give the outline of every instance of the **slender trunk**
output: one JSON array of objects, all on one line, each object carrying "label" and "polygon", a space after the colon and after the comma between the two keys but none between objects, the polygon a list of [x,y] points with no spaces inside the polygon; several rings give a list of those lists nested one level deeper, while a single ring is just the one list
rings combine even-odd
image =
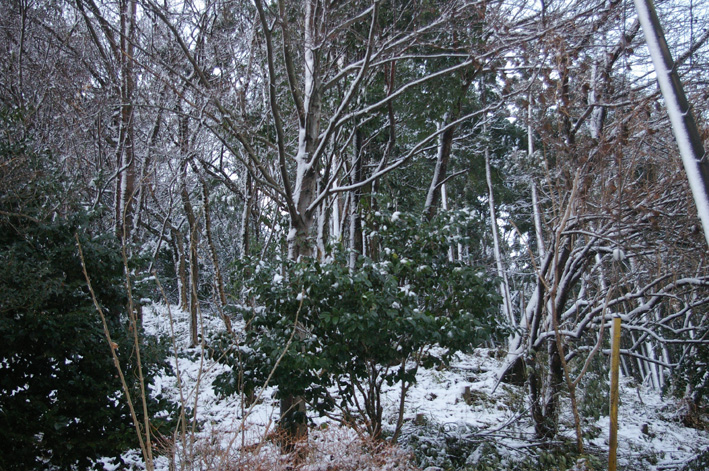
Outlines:
[{"label": "slender trunk", "polygon": [[251,174],[247,172],[244,191],[245,198],[240,231],[239,242],[239,257],[242,259],[248,255],[250,250],[250,218],[254,200],[256,199],[256,191],[252,181]]},{"label": "slender trunk", "polygon": [[[441,190],[447,175],[447,170],[451,152],[455,130],[455,125],[447,129],[440,135],[438,143],[436,162],[433,177],[430,184],[424,208],[424,212],[425,216],[428,220],[432,220],[436,213],[439,200],[441,199]],[[441,125],[442,127],[448,124],[450,117],[447,112]]]},{"label": "slender trunk", "polygon": [[179,117],[179,145],[182,156],[182,161],[180,164],[179,176],[180,194],[184,212],[187,219],[189,232],[189,279],[190,283],[189,296],[189,307],[191,323],[190,330],[191,345],[195,347],[198,343],[198,301],[197,297],[199,282],[198,241],[199,232],[197,224],[197,219],[190,198],[189,192],[187,186],[187,168],[190,157],[188,119],[187,115]]},{"label": "slender trunk", "polygon": [[658,370],[658,366],[655,362],[656,358],[655,351],[652,340],[646,339],[643,344],[644,353],[650,361],[647,362],[647,365],[650,371],[650,375],[652,386],[655,390],[661,390],[662,386],[660,379],[660,375]]},{"label": "slender trunk", "polygon": [[189,231],[189,294],[190,330],[190,334],[191,346],[196,346],[198,342],[198,304],[197,295],[199,283],[198,241],[198,232],[197,221],[184,180],[184,174],[182,180],[181,199],[182,197],[183,208],[187,218]]},{"label": "slender trunk", "polygon": [[330,232],[331,236],[336,243],[340,242],[342,233],[340,224],[341,204],[341,200],[338,194],[333,197],[332,208],[332,216],[330,220]]},{"label": "slender trunk", "polygon": [[[350,272],[354,271],[358,254],[363,254],[364,249],[363,244],[360,208],[361,193],[362,189],[356,189],[350,193],[349,232],[349,245],[350,251],[349,266]],[[351,161],[351,184],[359,183],[363,178],[362,151],[362,137],[361,132],[358,128],[355,132],[354,146]]]},{"label": "slender trunk", "polygon": [[[447,128],[439,137],[436,162],[434,170],[434,174],[428,191],[424,209],[424,214],[428,220],[432,220],[437,211],[437,207],[438,203],[441,198],[442,189],[447,177],[447,170],[452,150],[455,133],[457,129],[457,125]],[[450,111],[445,113],[441,124],[442,128],[446,126],[455,121],[460,117],[462,106],[469,88],[472,82],[469,71],[465,71],[460,89],[456,91],[458,95],[457,99],[451,106]]]},{"label": "slender trunk", "polygon": [[[399,405],[397,422],[395,430],[391,440],[394,443],[396,443],[401,432],[404,420],[405,406],[406,395],[411,383],[410,383],[402,379],[400,390]],[[407,360],[403,359],[399,367],[401,372],[404,372],[406,367],[406,361]]]},{"label": "slender trunk", "polygon": [[167,93],[167,89],[163,88],[160,93],[159,106],[157,117],[150,133],[150,139],[148,145],[147,153],[141,167],[141,171],[139,183],[137,203],[133,232],[134,236],[137,232],[137,228],[143,226],[143,216],[144,210],[148,204],[148,197],[152,193],[157,180],[155,175],[154,160],[163,119],[163,111]]},{"label": "slender trunk", "polygon": [[177,278],[179,301],[180,308],[184,310],[188,308],[188,299],[189,283],[187,276],[186,257],[184,247],[184,239],[182,233],[178,230],[173,228],[171,231],[170,243],[173,253],[173,257]]},{"label": "slender trunk", "polygon": [[193,347],[199,345],[199,317],[198,292],[199,282],[198,238],[199,234],[196,220],[193,215],[187,218],[193,222],[190,225],[190,253],[189,257],[190,275],[190,315],[191,323],[190,327],[191,337],[191,344]]},{"label": "slender trunk", "polygon": [[[664,379],[659,365],[651,360],[656,360],[655,347],[655,341],[651,338],[646,338],[640,348],[641,353],[651,361],[648,361],[638,358],[638,362],[641,367],[641,369],[644,381],[649,379],[652,388],[656,390],[661,390],[664,386]],[[630,257],[628,261],[631,270],[635,273],[639,272],[635,258]],[[640,296],[637,301],[640,305],[646,302],[646,298],[644,296]]]},{"label": "slender trunk", "polygon": [[120,43],[122,54],[118,57],[120,66],[120,96],[121,102],[120,109],[119,138],[117,152],[117,162],[118,174],[116,179],[115,208],[115,225],[116,235],[125,242],[130,239],[133,226],[135,207],[134,199],[136,174],[136,162],[134,144],[134,94],[135,82],[133,60],[136,8],[136,0],[122,0],[120,18]]},{"label": "slender trunk", "polygon": [[[583,437],[580,416],[577,405],[576,384],[571,378],[571,373],[565,358],[564,342],[559,329],[558,316],[558,310],[554,304],[551,314],[556,344],[556,348],[561,366],[563,370],[564,378],[569,391],[572,410],[577,440],[577,450],[579,454],[584,454]],[[559,283],[555,281],[555,286],[551,294],[555,294]]]},{"label": "slender trunk", "polygon": [[[447,193],[447,189],[445,183],[441,187],[441,200],[443,212],[449,210],[448,204]],[[454,262],[456,258],[456,254],[454,246],[450,245],[448,249],[448,259],[450,263]],[[458,259],[462,258],[463,247],[462,243],[458,242],[457,247]],[[460,228],[458,228],[457,233],[460,237],[461,233]]]},{"label": "slender trunk", "polygon": [[317,260],[322,261],[326,255],[329,236],[329,209],[328,204],[321,204],[318,209],[317,226],[317,236],[316,240],[317,254]]},{"label": "slender trunk", "polygon": [[279,427],[285,433],[284,442],[284,448],[288,451],[292,451],[296,441],[306,437],[308,433],[307,428],[307,414],[305,401],[303,396],[289,395],[280,399],[280,422]]},{"label": "slender trunk", "polygon": [[[536,184],[533,178],[530,181],[532,196],[533,215],[535,231],[535,236],[538,254],[537,255],[541,260],[544,256],[544,248],[543,229],[541,217],[541,213]],[[528,116],[528,126],[527,130],[528,136],[528,155],[531,161],[534,155],[534,137],[532,123],[532,97],[530,92],[527,118]]]},{"label": "slender trunk", "polygon": [[500,246],[498,229],[494,199],[494,195],[491,174],[489,152],[487,146],[484,152],[485,156],[486,176],[488,191],[489,212],[491,223],[491,230],[493,235],[494,253],[498,277],[500,278],[500,292],[503,302],[503,315],[510,325],[514,325],[514,316],[512,311],[510,291],[506,272],[504,271]]},{"label": "slender trunk", "polygon": [[[202,192],[202,203],[204,214],[204,228],[207,239],[207,243],[211,261],[214,271],[214,281],[218,297],[218,310],[228,332],[232,333],[232,327],[231,320],[227,315],[224,310],[227,304],[226,294],[216,247],[213,240],[211,222],[211,214],[210,209],[208,184],[204,176],[200,176],[200,180]],[[193,170],[199,174],[199,170],[193,165]]]},{"label": "slender trunk", "polygon": [[558,420],[559,398],[560,388],[563,383],[563,378],[562,367],[557,347],[555,342],[547,342],[549,362],[549,367],[545,375],[544,393],[542,398],[537,396],[536,401],[542,401],[537,403],[537,409],[532,411],[535,424],[535,433],[538,438],[544,440],[550,440],[556,436],[558,429]]}]

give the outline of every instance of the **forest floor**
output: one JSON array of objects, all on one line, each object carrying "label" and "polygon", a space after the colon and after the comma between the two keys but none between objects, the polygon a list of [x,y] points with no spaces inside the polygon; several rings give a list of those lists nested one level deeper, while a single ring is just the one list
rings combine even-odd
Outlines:
[{"label": "forest floor", "polygon": [[[502,363],[496,351],[481,348],[470,354],[457,354],[449,366],[430,369],[420,368],[415,385],[407,393],[404,425],[397,447],[377,447],[361,438],[362,434],[329,418],[310,417],[312,427],[307,446],[309,451],[294,468],[291,456],[282,455],[272,439],[279,410],[274,387],[267,387],[249,411],[238,395],[222,396],[215,392],[211,382],[228,367],[211,359],[203,347],[189,348],[187,314],[173,307],[169,311],[165,305],[155,304],[144,308],[144,324],[148,333],[174,340],[178,355],[170,360],[172,368],[161,370],[150,386],[151,394],[188,407],[185,434],[177,433],[176,443],[159,443],[156,448],[155,469],[161,471],[176,469],[228,470],[245,469],[261,470],[300,469],[306,470],[385,469],[537,470],[542,469],[568,470],[607,469],[609,424],[607,383],[590,372],[579,395],[585,453],[580,456],[575,450],[575,432],[568,397],[562,398],[559,438],[553,443],[541,443],[535,439],[524,388],[496,381]],[[628,378],[621,378],[618,458],[619,470],[685,470],[688,462],[709,447],[709,433],[705,430],[685,427],[680,419],[681,401],[661,394]],[[386,432],[392,433],[398,413],[400,388],[395,384],[385,389],[384,412]],[[224,329],[219,318],[204,315],[202,331],[208,345],[211,334]],[[133,469],[146,469],[140,451],[132,450],[122,457]],[[106,458],[104,468],[111,471],[120,467]],[[169,313],[175,321],[171,330]]]}]

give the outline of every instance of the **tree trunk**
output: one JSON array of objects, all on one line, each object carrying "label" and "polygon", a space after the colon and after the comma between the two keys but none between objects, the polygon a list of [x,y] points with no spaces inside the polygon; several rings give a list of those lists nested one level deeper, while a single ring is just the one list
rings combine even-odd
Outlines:
[{"label": "tree trunk", "polygon": [[252,183],[252,178],[250,172],[247,171],[245,183],[244,194],[245,198],[239,237],[239,243],[240,247],[239,256],[242,260],[249,254],[250,248],[250,233],[249,226],[252,207],[256,191]]},{"label": "tree trunk", "polygon": [[178,230],[173,228],[171,233],[170,242],[173,253],[173,257],[177,279],[179,299],[179,307],[184,310],[188,308],[188,299],[189,283],[187,276],[186,257],[184,247],[184,239],[182,233]]},{"label": "tree trunk", "polygon": [[280,418],[279,427],[284,434],[284,447],[288,452],[293,451],[295,442],[308,436],[307,424],[307,417],[306,406],[304,398],[300,396],[289,395],[280,399]]},{"label": "tree trunk", "polygon": [[118,58],[120,66],[120,96],[121,100],[120,111],[119,134],[117,153],[117,171],[115,201],[115,230],[118,237],[125,242],[130,238],[133,227],[133,219],[136,205],[134,201],[136,170],[136,162],[134,144],[134,98],[135,78],[133,59],[136,7],[136,0],[122,0],[120,18],[120,46],[122,52]]},{"label": "tree trunk", "polygon": [[[290,230],[288,236],[288,259],[293,260],[313,256],[315,244],[313,230],[317,208],[311,208],[311,204],[315,201],[320,174],[318,158],[316,151],[320,142],[321,96],[319,43],[319,19],[315,11],[322,7],[317,0],[307,0],[305,11],[304,38],[304,85],[297,153],[295,157],[296,165],[296,178],[291,192],[293,200],[290,206]],[[304,398],[298,395],[281,398],[281,426],[291,442],[307,438],[307,419]],[[287,32],[286,25],[282,29]]]},{"label": "tree trunk", "polygon": [[441,125],[442,127],[449,126],[439,137],[436,162],[434,170],[434,174],[429,188],[424,208],[424,214],[428,220],[432,220],[436,214],[439,201],[442,195],[442,189],[447,177],[447,170],[457,125],[450,126],[450,123],[454,122],[460,117],[462,106],[469,88],[472,82],[466,71],[458,94],[458,98],[451,106],[451,110],[445,113]]},{"label": "tree trunk", "polygon": [[189,295],[190,329],[190,340],[193,347],[198,344],[198,301],[197,297],[199,281],[198,242],[198,231],[197,222],[183,176],[181,195],[183,204],[183,208],[187,217],[189,230]]},{"label": "tree trunk", "polygon": [[[447,129],[440,135],[438,145],[436,162],[433,177],[431,181],[424,207],[424,213],[426,218],[430,221],[436,215],[438,203],[441,198],[441,188],[446,178],[448,164],[450,157],[455,129],[455,125]],[[449,120],[449,116],[447,112],[443,119],[442,126],[446,126]]]},{"label": "tree trunk", "polygon": [[[351,272],[355,270],[357,258],[358,254],[363,254],[364,249],[363,244],[361,218],[361,210],[360,205],[362,189],[358,188],[350,193],[349,232],[349,245],[350,251],[349,268]],[[354,147],[351,162],[351,178],[350,183],[353,185],[361,182],[363,178],[362,151],[362,137],[361,132],[358,128],[355,132]]]},{"label": "tree trunk", "polygon": [[490,228],[493,235],[494,254],[497,270],[497,274],[500,279],[500,294],[503,300],[503,316],[513,326],[515,321],[512,309],[508,278],[503,266],[502,258],[494,199],[494,195],[491,174],[489,151],[487,147],[484,149],[486,172],[486,178],[488,189],[489,214],[491,223]]},{"label": "tree trunk", "polygon": [[189,231],[189,280],[190,284],[189,295],[189,307],[191,323],[190,328],[190,340],[193,347],[198,344],[198,301],[197,296],[199,285],[198,237],[199,233],[196,216],[191,202],[187,185],[187,171],[189,155],[188,116],[181,116],[179,122],[179,140],[180,150],[182,154],[182,160],[179,173],[180,195],[184,211],[187,219]]},{"label": "tree trunk", "polygon": [[559,395],[563,380],[562,367],[555,341],[547,342],[548,368],[542,380],[536,361],[531,361],[529,366],[531,372],[529,381],[530,387],[531,410],[535,428],[535,434],[539,440],[550,440],[554,438],[558,430],[558,419]]}]

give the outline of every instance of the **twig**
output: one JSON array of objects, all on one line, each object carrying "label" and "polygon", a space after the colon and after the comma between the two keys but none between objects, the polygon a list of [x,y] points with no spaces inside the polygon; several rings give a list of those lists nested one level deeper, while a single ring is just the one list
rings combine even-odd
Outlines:
[{"label": "twig", "polygon": [[[252,412],[254,408],[259,402],[262,396],[269,384],[276,370],[292,344],[297,329],[300,312],[301,312],[305,296],[301,296],[300,302],[296,314],[293,326],[293,329],[283,350],[277,359],[261,389],[244,416],[238,429],[242,433],[244,431],[247,419]],[[230,441],[223,459],[227,459],[229,450],[233,445],[236,438],[236,434]],[[226,463],[222,463],[220,470],[224,467]]]},{"label": "twig", "polygon": [[[142,370],[142,363],[140,351],[140,343],[138,333],[138,324],[134,306],[131,285],[130,272],[128,264],[126,249],[126,236],[125,211],[124,209],[123,224],[123,234],[121,252],[126,280],[125,281],[126,290],[128,297],[128,302],[129,318],[132,326],[134,341],[138,374],[138,378],[140,387],[142,408],[144,415],[144,429],[148,462],[151,470],[153,461],[152,452],[152,447],[150,433],[150,417],[147,405],[147,396],[145,388],[145,379]],[[133,198],[133,194],[128,202],[130,203]]]},{"label": "twig", "polygon": [[[74,233],[76,238],[82,268],[92,300],[102,321],[104,333],[109,346],[114,364],[119,376],[121,383],[128,405],[139,442],[140,447],[146,464],[146,470],[151,471],[154,469],[153,463],[151,458],[153,454],[146,448],[141,429],[140,422],[137,417],[129,389],[127,384],[118,358],[116,352],[118,345],[112,340],[104,313],[98,302],[87,271],[81,244],[79,240],[78,233]],[[150,434],[148,429],[145,434]]]}]

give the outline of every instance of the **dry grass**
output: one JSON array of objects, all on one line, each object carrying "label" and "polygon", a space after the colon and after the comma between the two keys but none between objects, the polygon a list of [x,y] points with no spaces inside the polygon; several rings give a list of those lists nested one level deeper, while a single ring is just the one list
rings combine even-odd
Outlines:
[{"label": "dry grass", "polygon": [[207,438],[201,439],[196,444],[190,460],[173,460],[170,467],[175,470],[248,471],[382,471],[390,470],[416,471],[411,454],[393,445],[382,442],[377,442],[359,435],[350,429],[338,426],[332,426],[327,428],[311,430],[308,439],[295,444],[291,453],[283,453],[277,439],[272,435],[258,443],[229,452],[220,445],[228,441],[216,431]]}]

